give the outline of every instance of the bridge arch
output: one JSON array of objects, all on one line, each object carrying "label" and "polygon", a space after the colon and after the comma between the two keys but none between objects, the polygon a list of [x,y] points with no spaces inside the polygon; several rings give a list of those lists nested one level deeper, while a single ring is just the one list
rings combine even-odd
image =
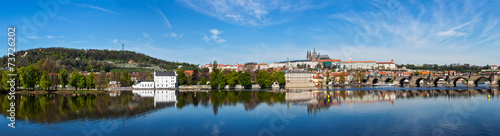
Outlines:
[{"label": "bridge arch", "polygon": [[447,79],[443,77],[436,77],[433,82],[435,87],[439,86],[438,85],[438,81],[441,79]]},{"label": "bridge arch", "polygon": [[404,86],[404,81],[406,80],[410,81],[410,79],[408,78],[401,78],[399,82],[401,86]]},{"label": "bridge arch", "polygon": [[488,78],[484,77],[480,77],[475,80],[474,81],[474,86],[478,87],[476,86],[478,86],[478,82],[482,79],[486,79],[487,80],[491,83],[491,80]]},{"label": "bridge arch", "polygon": [[468,81],[469,82],[467,78],[463,77],[458,77],[453,79],[453,83],[454,87],[456,87],[457,81],[460,79],[462,79],[466,81],[466,84],[464,85],[468,85]]},{"label": "bridge arch", "polygon": [[395,81],[391,78],[387,78],[384,82],[385,84],[389,84],[391,81]]},{"label": "bridge arch", "polygon": [[424,83],[428,81],[427,80],[426,78],[418,78],[415,82],[417,86],[418,87],[422,86],[420,85],[420,81],[424,80]]},{"label": "bridge arch", "polygon": [[379,79],[376,78],[372,80],[372,84],[374,84],[379,83]]}]

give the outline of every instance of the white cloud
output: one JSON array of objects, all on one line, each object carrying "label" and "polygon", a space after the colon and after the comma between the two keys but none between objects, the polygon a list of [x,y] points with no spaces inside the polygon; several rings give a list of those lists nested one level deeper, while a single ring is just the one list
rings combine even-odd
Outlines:
[{"label": "white cloud", "polygon": [[115,44],[118,43],[118,39],[113,39],[112,38],[111,43]]},{"label": "white cloud", "polygon": [[167,37],[171,37],[177,39],[184,37],[183,36],[183,34],[180,34],[173,32],[165,34],[162,36]]},{"label": "white cloud", "polygon": [[53,36],[47,35],[46,37],[50,39],[55,38]]},{"label": "white cloud", "polygon": [[219,36],[222,32],[217,29],[211,29],[210,31],[212,35],[210,37],[206,36],[203,37],[203,40],[208,43],[208,42],[213,41],[217,43],[222,43],[226,42],[226,40],[219,37]]},{"label": "white cloud", "polygon": [[107,12],[110,13],[117,14],[116,12],[112,11],[109,10],[101,7],[88,4],[72,4],[80,7],[88,8],[93,9],[94,9]]},{"label": "white cloud", "polygon": [[[375,58],[382,56],[388,57],[384,59],[393,59],[403,60],[402,63],[438,63],[442,64],[457,63],[486,64],[495,62],[487,59],[480,59],[486,52],[490,52],[489,47],[495,46],[495,41],[500,41],[498,19],[498,15],[495,15],[489,11],[498,10],[493,6],[489,7],[485,6],[483,2],[471,3],[456,1],[431,3],[419,3],[419,1],[413,1],[417,3],[408,4],[396,1],[386,3],[384,1],[372,3],[374,10],[368,11],[354,11],[340,12],[330,16],[324,21],[330,24],[330,29],[325,30],[344,30],[344,32],[335,31],[334,37],[340,37],[346,40],[340,41],[327,41],[331,43],[337,43],[336,47],[341,49],[340,53],[345,55],[341,57],[350,56],[355,56],[359,57],[368,56]],[[347,44],[337,44],[343,42]],[[465,6],[468,10],[464,10]]]},{"label": "white cloud", "polygon": [[[317,7],[313,5],[311,0],[288,1],[274,0],[254,0],[250,1],[240,0],[209,0],[205,1],[195,0],[177,0],[186,6],[201,13],[205,14],[226,22],[241,25],[252,25],[252,26],[277,24],[285,22],[291,18],[295,13],[307,10]],[[273,13],[272,15],[268,13]]]},{"label": "white cloud", "polygon": [[446,36],[462,36],[466,34],[467,33],[461,32],[459,32],[452,29],[453,30],[444,31],[440,31],[442,32],[437,33],[437,36],[441,37]]}]

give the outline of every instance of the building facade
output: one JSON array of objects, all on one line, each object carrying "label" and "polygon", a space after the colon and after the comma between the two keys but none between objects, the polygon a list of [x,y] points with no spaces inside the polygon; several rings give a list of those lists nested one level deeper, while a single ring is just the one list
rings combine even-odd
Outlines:
[{"label": "building facade", "polygon": [[154,72],[154,83],[156,88],[176,88],[177,86],[177,76],[176,72]]},{"label": "building facade", "polygon": [[396,64],[395,66],[394,60],[389,61],[391,62],[377,62],[377,67],[382,70],[393,70],[397,69]]},{"label": "building facade", "polygon": [[290,88],[295,88],[310,87],[314,87],[313,80],[313,76],[314,74],[312,72],[304,70],[288,70],[286,71],[285,72],[285,77],[286,81],[285,88],[289,89]]}]

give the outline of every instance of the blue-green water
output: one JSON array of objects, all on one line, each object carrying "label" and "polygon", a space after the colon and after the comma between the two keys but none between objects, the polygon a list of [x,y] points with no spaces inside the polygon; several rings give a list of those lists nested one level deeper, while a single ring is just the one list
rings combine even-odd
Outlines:
[{"label": "blue-green water", "polygon": [[6,119],[9,100],[6,94],[1,95],[1,112],[4,119],[0,119],[0,135],[133,135],[500,135],[500,103],[498,99],[499,90],[483,88],[467,89],[455,89],[383,90],[377,87],[377,90],[362,90],[312,91],[287,93],[260,91],[221,91],[199,92],[183,92],[163,90],[153,91],[132,91],[115,93],[95,94],[30,94],[16,95],[16,124],[14,129],[7,126],[10,121]]}]

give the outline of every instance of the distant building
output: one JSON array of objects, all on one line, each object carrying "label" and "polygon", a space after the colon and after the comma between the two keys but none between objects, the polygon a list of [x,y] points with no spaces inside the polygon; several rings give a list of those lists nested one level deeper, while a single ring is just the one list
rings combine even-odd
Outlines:
[{"label": "distant building", "polygon": [[310,51],[307,51],[306,60],[314,61],[326,59],[330,59],[328,55],[320,55],[318,52],[317,54],[314,47],[312,54]]},{"label": "distant building", "polygon": [[379,69],[386,70],[394,70],[398,68],[396,66],[393,59],[389,62],[377,62],[377,66]]},{"label": "distant building", "polygon": [[177,86],[177,76],[176,72],[154,72],[154,83],[156,88],[176,88]]},{"label": "distant building", "polygon": [[138,83],[133,85],[132,88],[177,88],[178,84],[177,83],[177,74],[174,72],[154,72],[154,81],[138,81]]},{"label": "distant building", "polygon": [[112,88],[121,87],[121,82],[119,81],[110,81],[108,85],[108,88]]},{"label": "distant building", "polygon": [[270,67],[269,66],[267,63],[259,63],[258,65],[257,63],[257,68],[260,70],[264,70]]},{"label": "distant building", "polygon": [[349,58],[349,61],[346,61],[342,62],[342,64],[341,68],[344,68],[349,70],[354,69],[374,69],[378,67],[376,66],[378,66],[376,61],[352,61],[352,58]]},{"label": "distant building", "polygon": [[491,65],[491,69],[493,70],[497,70],[498,68],[498,66],[496,65]]},{"label": "distant building", "polygon": [[154,81],[139,81],[138,83],[133,85],[132,88],[154,88],[155,84],[154,86]]},{"label": "distant building", "polygon": [[314,87],[313,80],[313,76],[314,74],[312,72],[304,70],[288,70],[286,71],[285,72],[285,77],[286,81],[285,88],[295,88],[310,87]]},{"label": "distant building", "polygon": [[134,63],[134,61],[133,60],[129,60],[128,63]]}]

